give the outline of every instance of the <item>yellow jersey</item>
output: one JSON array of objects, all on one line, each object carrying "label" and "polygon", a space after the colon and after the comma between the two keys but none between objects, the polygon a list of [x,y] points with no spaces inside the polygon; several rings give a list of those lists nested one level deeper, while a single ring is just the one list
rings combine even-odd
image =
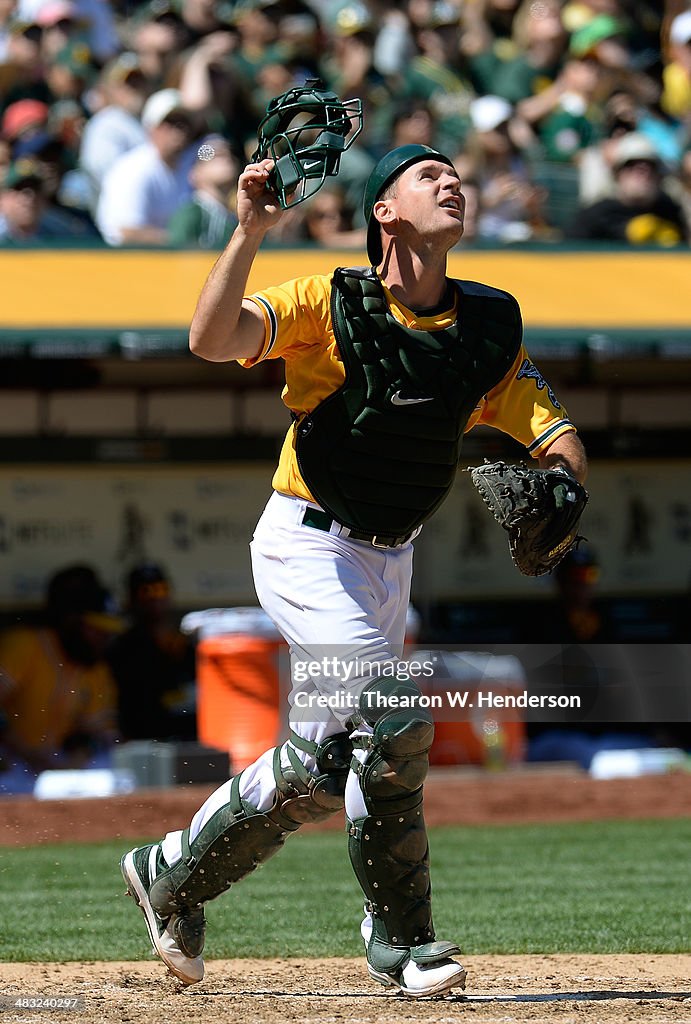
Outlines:
[{"label": "yellow jersey", "polygon": [[[315,275],[297,279],[255,293],[248,297],[261,309],[265,323],[265,339],[259,354],[255,358],[239,360],[240,365],[249,368],[266,359],[284,358],[286,380],[281,399],[297,420],[311,411],[344,383],[345,373],[335,336],[331,316],[332,275]],[[525,446],[535,458],[562,433],[576,430],[561,404],[522,346],[511,370],[476,406],[465,428],[466,433],[478,424],[489,425],[507,433]],[[295,451],[295,429],[292,425],[287,433],[272,484],[279,493],[314,501],[299,471]],[[456,321],[456,306],[431,316],[422,316],[400,304],[382,282],[390,312],[397,321],[410,328],[431,332],[448,328]]]},{"label": "yellow jersey", "polygon": [[660,104],[667,114],[678,119],[684,119],[691,111],[691,77],[684,67],[674,61],[663,67],[663,90]]},{"label": "yellow jersey", "polygon": [[6,719],[9,735],[30,752],[43,753],[60,750],[66,738],[72,733],[81,732],[90,733],[113,729],[116,719],[116,697],[115,686],[108,666],[103,663],[87,666],[72,663],[63,653],[56,635],[52,629],[14,628],[0,636],[0,710]]}]

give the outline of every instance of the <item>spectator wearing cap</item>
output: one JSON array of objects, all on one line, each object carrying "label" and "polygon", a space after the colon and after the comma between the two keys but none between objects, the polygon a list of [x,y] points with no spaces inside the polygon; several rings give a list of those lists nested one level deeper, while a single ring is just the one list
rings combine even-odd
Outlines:
[{"label": "spectator wearing cap", "polygon": [[630,60],[630,52],[627,42],[629,26],[625,20],[611,14],[603,13],[595,16],[572,34],[569,45],[570,52],[577,57],[590,56],[604,66],[619,70],[626,68]]},{"label": "spectator wearing cap", "polygon": [[664,191],[662,186],[663,170],[661,162],[655,149],[647,138],[638,132],[625,134],[618,142],[612,163],[615,180],[615,194],[579,211],[570,232],[573,238],[668,246],[687,242],[689,236],[684,216],[679,204]]},{"label": "spectator wearing cap", "polygon": [[54,102],[69,100],[80,102],[86,91],[95,80],[97,73],[88,45],[82,41],[70,41],[57,52],[46,67],[45,76],[53,98]]},{"label": "spectator wearing cap", "polygon": [[1,133],[3,137],[13,144],[32,135],[44,132],[49,118],[50,109],[47,103],[35,99],[27,98],[15,102],[6,107],[2,117],[1,128]]},{"label": "spectator wearing cap", "polygon": [[[37,167],[42,183],[42,195],[45,206],[44,222],[47,221],[54,234],[90,242],[100,239],[100,235],[90,214],[76,203],[65,201],[63,187],[67,176],[73,173],[71,169],[73,165],[72,154],[60,138],[53,134],[46,132],[31,136],[16,143],[13,153],[18,163],[28,159]],[[79,184],[72,182],[73,195]],[[77,190],[77,200],[81,196]]]},{"label": "spectator wearing cap", "polygon": [[663,90],[661,105],[665,112],[678,120],[687,121],[691,120],[691,10],[686,10],[676,16],[670,24],[667,60],[663,69]]},{"label": "spectator wearing cap", "polygon": [[237,225],[237,218],[232,207],[237,179],[240,169],[228,141],[222,137],[212,135],[203,139],[199,148],[199,155],[190,172],[190,181],[194,190],[191,200],[183,204],[172,217],[169,226],[170,244],[178,246],[193,246],[205,249],[223,249]]},{"label": "spectator wearing cap", "polygon": [[120,48],[113,4],[102,0],[17,0],[17,18],[21,21],[34,22],[40,25],[53,25],[62,20],[78,23],[82,34],[100,65],[114,56]]},{"label": "spectator wearing cap", "polygon": [[615,192],[615,181],[612,169],[612,163],[615,157],[619,139],[626,134],[635,131],[646,137],[654,147],[660,159],[673,167],[680,161],[683,149],[678,130],[656,110],[641,104],[632,92],[619,89],[609,97],[603,107],[603,130],[604,138],[582,152],[578,159],[579,182],[579,197],[582,205],[589,205]]},{"label": "spectator wearing cap", "polygon": [[24,160],[8,164],[0,192],[0,238],[2,242],[32,240],[39,235],[39,226],[45,206],[42,191],[42,179],[37,163]]},{"label": "spectator wearing cap", "polygon": [[111,245],[165,245],[169,242],[168,225],[173,215],[191,195],[191,187],[187,178],[189,167],[185,157],[196,132],[194,120],[190,111],[183,107],[179,90],[165,89],[153,94],[145,103],[142,114],[142,123],[148,135],[148,141],[121,156],[105,175],[97,206],[96,221],[103,238]]},{"label": "spectator wearing cap", "polygon": [[616,91],[605,103],[603,109],[603,138],[583,150],[579,157],[578,167],[579,177],[579,199],[581,206],[588,206],[603,198],[613,195],[615,191],[615,180],[611,165],[615,158],[619,141],[624,135],[637,130],[640,115],[639,106],[634,96],[630,92]]},{"label": "spectator wearing cap", "polygon": [[148,82],[142,71],[139,59],[134,53],[125,52],[106,65],[100,77],[99,90],[105,104],[87,121],[82,134],[78,161],[89,182],[90,209],[95,210],[104,177],[108,169],[113,166],[119,157],[147,141],[147,133],[141,122],[141,115],[149,90]]},{"label": "spectator wearing cap", "polygon": [[473,130],[466,144],[466,150],[474,164],[472,173],[480,188],[480,211],[478,221],[478,236],[508,242],[522,241],[546,235],[547,229],[542,209],[543,193],[531,181],[529,167],[517,140],[530,141],[530,134],[519,120],[515,118],[512,106],[502,97],[486,95],[471,102],[470,113]]},{"label": "spectator wearing cap", "polygon": [[659,84],[644,71],[644,65],[654,60],[649,52],[634,50],[636,31],[634,25],[618,11],[618,5],[614,3],[614,12],[598,13],[585,24],[573,32],[568,49],[574,58],[595,61],[601,70],[601,88],[598,99],[602,100],[617,89],[628,89],[642,102],[648,104],[656,102],[659,95]]},{"label": "spectator wearing cap", "polygon": [[144,561],[133,568],[127,577],[127,592],[130,626],[109,646],[108,659],[117,686],[119,728],[123,739],[196,739],[195,700],[195,653],[192,639],[180,632],[172,608],[172,587],[169,577],[159,564]]},{"label": "spectator wearing cap", "polygon": [[83,43],[90,58],[91,52],[88,46],[86,34],[86,23],[79,17],[76,4],[68,0],[49,0],[36,10],[35,18],[36,24],[42,29],[41,46],[41,55],[44,66],[47,70],[58,54],[71,44]]},{"label": "spectator wearing cap", "polygon": [[43,76],[43,67],[41,55],[42,28],[31,21],[16,19],[10,24],[6,48],[7,52],[6,63],[0,66],[0,109],[6,109],[17,101],[29,99],[51,102],[51,95]]},{"label": "spectator wearing cap", "polygon": [[62,210],[46,198],[43,175],[37,161],[24,158],[11,164],[0,189],[0,243],[16,245],[63,239],[93,237],[86,227],[65,216]]},{"label": "spectator wearing cap", "polygon": [[116,737],[116,701],[114,681],[105,659],[105,651],[112,637],[124,627],[111,596],[91,567],[73,564],[56,573],[48,583],[43,623],[36,627],[18,627],[7,630],[0,637],[0,792],[30,791],[39,772],[48,768],[92,767],[106,756]]}]

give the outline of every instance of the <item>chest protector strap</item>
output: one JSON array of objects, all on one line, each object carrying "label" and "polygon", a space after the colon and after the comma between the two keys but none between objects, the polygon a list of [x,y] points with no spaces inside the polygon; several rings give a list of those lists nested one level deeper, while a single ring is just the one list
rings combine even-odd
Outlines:
[{"label": "chest protector strap", "polygon": [[406,328],[391,315],[380,281],[372,268],[337,268],[332,281],[331,313],[336,341],[345,369],[345,382],[296,425],[296,455],[302,476],[318,503],[336,520],[351,529],[375,534],[404,535],[413,531],[435,511],[451,489],[457,469],[464,428],[479,400],[505,376],[519,352],[522,333],[519,305],[509,293],[470,281],[456,281],[458,319],[450,328],[432,332]]}]

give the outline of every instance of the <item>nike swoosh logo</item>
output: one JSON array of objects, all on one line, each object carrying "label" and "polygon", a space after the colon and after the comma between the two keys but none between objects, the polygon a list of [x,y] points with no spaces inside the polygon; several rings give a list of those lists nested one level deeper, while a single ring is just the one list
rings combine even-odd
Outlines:
[{"label": "nike swoosh logo", "polygon": [[398,406],[402,406],[429,402],[435,400],[431,397],[409,398],[402,398],[399,390],[391,396],[391,404]]}]

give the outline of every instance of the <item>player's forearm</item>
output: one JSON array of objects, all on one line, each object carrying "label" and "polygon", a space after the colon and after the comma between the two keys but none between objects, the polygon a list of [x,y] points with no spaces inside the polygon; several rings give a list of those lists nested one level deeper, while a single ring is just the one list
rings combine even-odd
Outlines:
[{"label": "player's forearm", "polygon": [[581,483],[585,481],[587,474],[587,459],[584,446],[576,433],[568,432],[560,436],[550,445],[548,449],[539,456],[539,464],[542,469],[564,468]]},{"label": "player's forearm", "polygon": [[249,341],[242,328],[242,302],[251,268],[263,237],[263,232],[247,233],[238,227],[210,273],[200,295],[190,328],[190,348],[193,353],[209,361],[225,361],[250,356],[256,353],[247,350]]}]

